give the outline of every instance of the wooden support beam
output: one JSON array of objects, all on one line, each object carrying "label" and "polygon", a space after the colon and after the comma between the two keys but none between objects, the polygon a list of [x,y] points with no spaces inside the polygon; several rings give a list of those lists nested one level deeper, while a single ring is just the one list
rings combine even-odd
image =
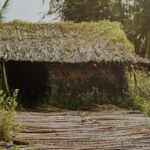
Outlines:
[{"label": "wooden support beam", "polygon": [[7,76],[5,63],[3,61],[2,64],[2,69],[4,81],[5,87],[8,94],[10,95],[10,89],[9,88]]}]

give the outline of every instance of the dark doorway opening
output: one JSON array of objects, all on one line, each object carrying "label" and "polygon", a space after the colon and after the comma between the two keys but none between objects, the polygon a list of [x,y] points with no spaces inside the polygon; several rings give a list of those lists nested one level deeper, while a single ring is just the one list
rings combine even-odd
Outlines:
[{"label": "dark doorway opening", "polygon": [[33,106],[37,104],[42,97],[44,97],[47,85],[48,73],[48,71],[46,63],[41,63],[37,62],[31,63],[33,62],[21,62],[9,61],[11,62],[7,62],[6,66],[7,72],[8,83],[11,90],[12,91],[15,89],[19,89],[19,96],[21,100],[21,104],[24,106]]}]

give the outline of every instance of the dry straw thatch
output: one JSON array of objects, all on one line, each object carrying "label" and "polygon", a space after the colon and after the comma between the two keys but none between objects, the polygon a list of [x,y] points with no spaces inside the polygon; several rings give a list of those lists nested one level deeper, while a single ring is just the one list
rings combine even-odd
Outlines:
[{"label": "dry straw thatch", "polygon": [[74,23],[68,22],[64,23],[44,24],[31,24],[20,22],[15,21],[8,23],[0,23],[0,58],[6,61],[10,60],[21,61],[34,61],[71,63],[96,62],[134,62],[134,49],[131,43],[127,39],[125,34],[121,27],[120,23],[116,22],[103,21],[96,23]]}]

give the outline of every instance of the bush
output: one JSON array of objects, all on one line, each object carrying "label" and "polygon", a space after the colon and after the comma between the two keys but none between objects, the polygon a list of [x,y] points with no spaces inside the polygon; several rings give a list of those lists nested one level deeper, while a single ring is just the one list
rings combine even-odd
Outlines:
[{"label": "bush", "polygon": [[8,96],[2,91],[0,91],[0,115],[1,113],[0,120],[0,140],[7,141],[11,141],[14,135],[17,128],[13,124],[15,113],[15,109],[17,105],[16,98],[17,100],[18,90],[15,90],[12,96]]},{"label": "bush", "polygon": [[130,73],[128,77],[129,81],[128,79],[128,89],[129,87],[128,92],[129,90],[128,95],[128,105],[133,109],[137,109],[139,110],[146,115],[150,116],[150,79],[148,73],[148,71],[141,71],[137,70],[135,71]]},{"label": "bush", "polygon": [[150,101],[144,101],[143,105],[142,103],[142,108],[141,109],[144,114],[144,115],[149,116],[150,116]]},{"label": "bush", "polygon": [[10,111],[0,110],[1,117],[0,120],[0,140],[9,141],[10,141],[13,136],[13,128],[12,126],[13,122],[13,118],[15,114],[15,113]]}]

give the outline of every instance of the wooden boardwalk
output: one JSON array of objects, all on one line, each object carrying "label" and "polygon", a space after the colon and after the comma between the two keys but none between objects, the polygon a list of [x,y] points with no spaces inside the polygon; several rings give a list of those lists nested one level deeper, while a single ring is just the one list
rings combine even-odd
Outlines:
[{"label": "wooden boardwalk", "polygon": [[50,149],[51,150],[150,150],[150,118],[142,116],[141,114],[124,111],[119,110],[117,111],[91,112],[57,112],[45,113],[23,112],[19,113],[16,120],[16,123],[23,123],[24,127],[23,131],[17,135],[16,140],[24,141],[30,144],[28,145],[20,146],[20,149],[27,149],[31,150],[33,149],[46,150]]}]

